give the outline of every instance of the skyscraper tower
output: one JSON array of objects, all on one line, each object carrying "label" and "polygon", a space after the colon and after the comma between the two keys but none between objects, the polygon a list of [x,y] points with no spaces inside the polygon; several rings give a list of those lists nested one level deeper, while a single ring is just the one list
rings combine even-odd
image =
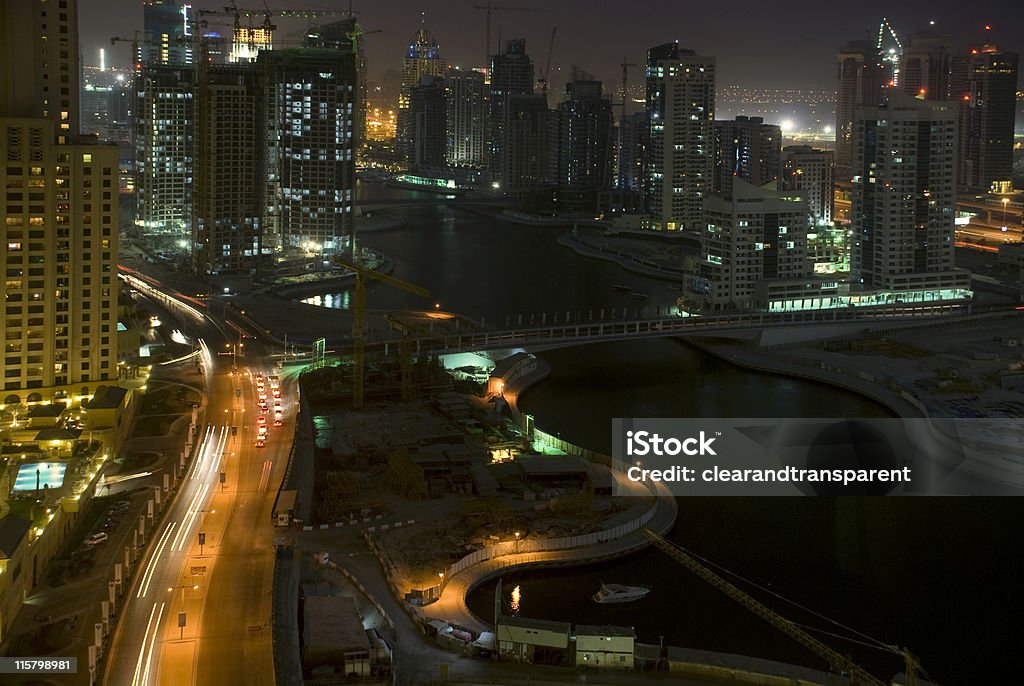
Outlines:
[{"label": "skyscraper tower", "polygon": [[504,42],[502,53],[491,57],[491,68],[490,97],[488,114],[489,122],[489,153],[492,176],[500,180],[505,174],[504,170],[506,141],[505,122],[511,96],[533,94],[534,82],[534,71],[533,64],[526,52],[526,39],[512,39]]},{"label": "skyscraper tower", "polygon": [[411,167],[418,170],[438,170],[444,166],[446,147],[446,135],[447,97],[443,78],[436,76],[422,76],[419,84],[411,88],[409,110],[412,130],[413,152],[410,162]]},{"label": "skyscraper tower", "polygon": [[905,293],[910,292],[940,294],[943,290],[969,287],[969,274],[954,269],[955,166],[957,131],[957,113],[955,103],[927,101],[892,92],[886,104],[858,107],[854,119],[852,149],[853,170],[851,279],[854,288]]},{"label": "skyscraper tower", "polygon": [[837,54],[836,124],[835,128],[836,142],[836,181],[848,184],[851,176],[852,135],[855,109],[861,105],[876,105],[881,102],[883,91],[889,81],[886,69],[879,58],[879,52],[874,43],[866,41],[851,41]]},{"label": "skyscraper tower", "polygon": [[651,218],[651,227],[656,230],[702,230],[704,223],[704,201],[713,189],[714,157],[715,58],[696,55],[695,51],[681,49],[677,43],[667,43],[648,50],[646,76],[649,141],[647,148],[647,210]]},{"label": "skyscraper tower", "polygon": [[949,37],[932,29],[918,31],[912,35],[900,59],[899,80],[899,90],[910,96],[922,96],[929,100],[949,100],[949,85],[952,56],[949,46]]},{"label": "skyscraper tower", "polygon": [[53,121],[58,143],[69,143],[80,131],[79,79],[80,67],[77,15],[77,0],[60,0],[61,5],[52,9],[45,3],[17,0],[0,0],[0,64],[4,72],[0,81],[0,111],[13,116],[47,118]]},{"label": "skyscraper tower", "polygon": [[733,120],[715,121],[715,178],[714,193],[730,196],[733,178],[740,178],[756,186],[761,186],[779,179],[782,134],[780,126],[763,123],[762,117],[749,117],[740,115]]},{"label": "skyscraper tower", "polygon": [[597,206],[597,193],[613,186],[613,163],[614,125],[611,101],[602,94],[602,82],[593,80],[573,80],[566,87],[566,98],[552,114],[551,131],[553,142],[550,161],[551,169],[550,176],[558,189],[560,209],[565,210],[595,210]]},{"label": "skyscraper tower", "polygon": [[423,76],[444,76],[445,64],[441,58],[438,43],[426,30],[425,25],[421,24],[419,30],[410,37],[403,63],[401,87],[399,96],[398,125],[397,133],[400,146],[407,161],[411,160],[413,152],[413,123],[409,115],[411,89],[418,85]]},{"label": "skyscraper tower", "polygon": [[959,168],[958,186],[965,191],[1006,193],[1012,190],[1013,156],[1013,140],[1016,109],[1016,91],[1019,57],[1017,53],[1001,51],[995,44],[973,45],[966,54],[958,55],[954,60],[951,81],[951,99],[960,104]]},{"label": "skyscraper tower", "polygon": [[447,109],[447,127],[446,160],[449,165],[454,167],[483,168],[487,160],[486,147],[487,138],[486,121],[486,87],[484,75],[479,69],[470,71],[450,69],[445,80]]},{"label": "skyscraper tower", "polygon": [[264,241],[271,240],[283,247],[327,254],[338,254],[351,250],[353,235],[353,193],[355,181],[356,110],[361,104],[358,99],[356,56],[351,50],[299,48],[261,52],[256,63],[262,67],[265,79],[267,156],[265,170],[268,205],[264,226]]},{"label": "skyscraper tower", "polygon": [[148,64],[189,64],[193,62],[192,47],[190,40],[192,33],[192,28],[189,23],[191,19],[191,6],[178,0],[149,0],[143,4],[144,40],[140,47],[141,55],[132,57]]},{"label": "skyscraper tower", "polygon": [[3,0],[0,4],[0,170],[0,185],[6,189],[6,203],[0,207],[0,242],[5,246],[6,278],[0,284],[0,301],[6,303],[0,321],[4,333],[3,396],[4,405],[92,395],[98,383],[117,380],[118,148],[78,140],[78,75],[77,0],[46,3]]}]

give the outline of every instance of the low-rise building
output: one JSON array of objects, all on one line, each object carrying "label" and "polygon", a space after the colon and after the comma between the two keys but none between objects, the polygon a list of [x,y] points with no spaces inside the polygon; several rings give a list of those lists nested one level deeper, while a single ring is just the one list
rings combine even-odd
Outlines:
[{"label": "low-rise building", "polygon": [[577,625],[575,633],[576,643],[576,666],[582,666],[606,669],[620,669],[631,670],[634,665],[635,632],[633,627],[586,625]]},{"label": "low-rise building", "polygon": [[501,615],[497,620],[495,632],[499,659],[528,663],[547,664],[568,664],[571,623],[547,620]]}]

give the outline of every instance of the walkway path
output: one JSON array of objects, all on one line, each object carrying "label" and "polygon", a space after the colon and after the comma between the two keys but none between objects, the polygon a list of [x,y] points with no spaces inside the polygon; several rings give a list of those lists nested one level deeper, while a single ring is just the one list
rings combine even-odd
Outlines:
[{"label": "walkway path", "polygon": [[[642,533],[642,528],[618,538],[592,545],[571,549],[512,554],[486,560],[452,575],[438,600],[423,609],[423,614],[432,619],[440,619],[463,627],[476,633],[493,630],[492,626],[484,622],[471,612],[466,604],[466,597],[474,588],[488,579],[513,568],[535,565],[540,566],[567,566],[585,564],[621,556],[637,551],[651,543]],[[646,527],[661,534],[667,533],[674,525],[677,515],[677,506],[674,496],[667,495],[658,496],[655,513]]]}]

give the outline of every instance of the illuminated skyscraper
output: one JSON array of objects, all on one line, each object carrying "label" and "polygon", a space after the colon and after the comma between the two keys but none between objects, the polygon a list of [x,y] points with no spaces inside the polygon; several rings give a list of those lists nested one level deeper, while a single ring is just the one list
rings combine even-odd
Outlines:
[{"label": "illuminated skyscraper", "polygon": [[958,165],[958,184],[961,189],[976,192],[1009,192],[1012,188],[1014,130],[1019,57],[1017,53],[1003,51],[993,44],[972,46],[967,53],[956,57],[954,61],[951,89],[952,99],[960,104],[960,127]]},{"label": "illuminated skyscraper", "polygon": [[817,225],[830,224],[833,220],[834,194],[833,190],[834,176],[834,156],[832,151],[816,149],[806,145],[795,145],[782,148],[782,159],[783,167],[781,188],[788,191],[800,191],[806,201],[813,223]]},{"label": "illuminated skyscraper", "polygon": [[349,50],[302,48],[261,52],[258,60],[266,80],[266,138],[268,145],[265,171],[267,212],[264,222],[264,243],[336,254],[345,250],[352,231],[353,193],[355,182],[356,108],[361,105],[358,98],[356,56]]},{"label": "illuminated skyscraper", "polygon": [[927,101],[892,92],[887,104],[858,107],[854,121],[852,147],[853,175],[851,280],[855,288],[901,292],[938,293],[945,289],[969,287],[969,274],[954,269],[954,236],[957,115],[955,103]]},{"label": "illuminated skyscraper", "polygon": [[484,74],[477,70],[470,71],[450,69],[445,79],[447,110],[447,131],[446,158],[448,165],[456,167],[481,168],[486,164],[486,144],[487,140],[486,121],[486,105],[487,101]]},{"label": "illuminated skyscraper", "polygon": [[685,230],[698,231],[704,228],[704,201],[713,190],[714,158],[715,58],[696,55],[695,51],[681,49],[677,43],[667,43],[648,50],[646,75],[649,140],[647,148],[647,208],[653,229],[666,231]]},{"label": "illuminated skyscraper", "polygon": [[422,76],[419,84],[412,88],[410,93],[409,114],[412,131],[413,152],[410,161],[411,167],[420,170],[438,170],[444,166],[447,137],[446,117],[447,113],[447,99],[443,78],[435,76]]},{"label": "illuminated skyscraper", "polygon": [[414,123],[409,115],[410,98],[412,89],[420,83],[422,77],[427,76],[442,77],[445,71],[445,65],[440,56],[438,44],[422,24],[418,31],[410,37],[403,63],[398,115],[398,137],[400,146],[407,161],[411,161],[413,153],[413,127]]},{"label": "illuminated skyscraper", "polygon": [[6,189],[6,202],[0,208],[0,241],[5,249],[6,277],[0,284],[0,327],[4,332],[2,403],[13,404],[92,394],[99,383],[117,379],[118,152],[116,146],[91,144],[77,139],[78,91],[77,1],[69,0],[43,3],[6,0],[0,3],[0,75],[5,85],[0,91],[0,185]]},{"label": "illuminated skyscraper", "polygon": [[178,0],[149,0],[143,4],[144,42],[139,46],[141,55],[133,57],[149,64],[189,64],[193,62],[192,47],[190,41],[192,32],[189,23],[191,19],[191,5],[183,3]]},{"label": "illuminated skyscraper", "polygon": [[945,100],[949,98],[950,75],[952,55],[949,46],[949,36],[930,29],[913,33],[900,59],[899,82],[899,90],[908,95],[915,97],[921,95],[930,100]]},{"label": "illuminated skyscraper", "polygon": [[613,186],[613,138],[614,126],[611,103],[602,93],[602,82],[593,80],[573,80],[566,87],[565,98],[551,114],[551,132],[553,143],[551,147],[550,176],[557,189],[559,207],[563,210],[596,210],[598,193]]}]

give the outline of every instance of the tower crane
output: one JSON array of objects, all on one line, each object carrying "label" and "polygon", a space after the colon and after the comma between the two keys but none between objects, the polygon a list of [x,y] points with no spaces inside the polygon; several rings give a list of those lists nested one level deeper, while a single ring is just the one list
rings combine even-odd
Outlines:
[{"label": "tower crane", "polygon": [[639,66],[634,63],[628,63],[626,57],[623,57],[623,61],[619,65],[621,69],[621,86],[622,96],[621,103],[616,106],[622,107],[620,117],[624,118],[626,115],[627,89],[628,83],[628,72],[629,68]]},{"label": "tower crane", "polygon": [[[422,298],[429,298],[430,294],[427,290],[394,277],[351,262],[335,255],[333,259],[336,263],[353,271],[355,275],[353,314],[354,312],[353,327],[354,371],[353,376],[353,408],[357,410],[363,408],[365,371],[366,362],[365,357],[366,323],[366,280],[371,279],[395,287]],[[408,342],[409,331],[403,328],[403,341],[401,352],[402,383],[403,397],[411,394],[411,351]]]},{"label": "tower crane", "polygon": [[131,38],[116,36],[110,38],[111,46],[115,46],[119,42],[131,43],[133,71],[138,72],[141,68],[141,54],[139,48],[140,39],[138,30],[135,30]]},{"label": "tower crane", "polygon": [[549,44],[549,48],[545,66],[540,78],[538,81],[541,87],[542,92],[546,98],[548,91],[548,77],[550,69],[557,27],[553,27]]},{"label": "tower crane", "polygon": [[483,67],[489,69],[490,58],[491,54],[491,15],[492,11],[503,11],[540,12],[545,10],[538,8],[499,6],[494,6],[490,1],[485,5],[474,5],[473,10],[486,10],[485,46],[485,50]]},{"label": "tower crane", "polygon": [[[838,668],[849,675],[852,683],[858,686],[888,686],[885,682],[878,679],[851,660],[813,636],[798,626],[709,569],[686,551],[649,529],[644,529],[643,533],[653,544],[699,577],[828,662],[831,668]],[[905,661],[906,686],[919,686],[917,659],[908,650],[890,646],[891,651],[902,655]]]}]

